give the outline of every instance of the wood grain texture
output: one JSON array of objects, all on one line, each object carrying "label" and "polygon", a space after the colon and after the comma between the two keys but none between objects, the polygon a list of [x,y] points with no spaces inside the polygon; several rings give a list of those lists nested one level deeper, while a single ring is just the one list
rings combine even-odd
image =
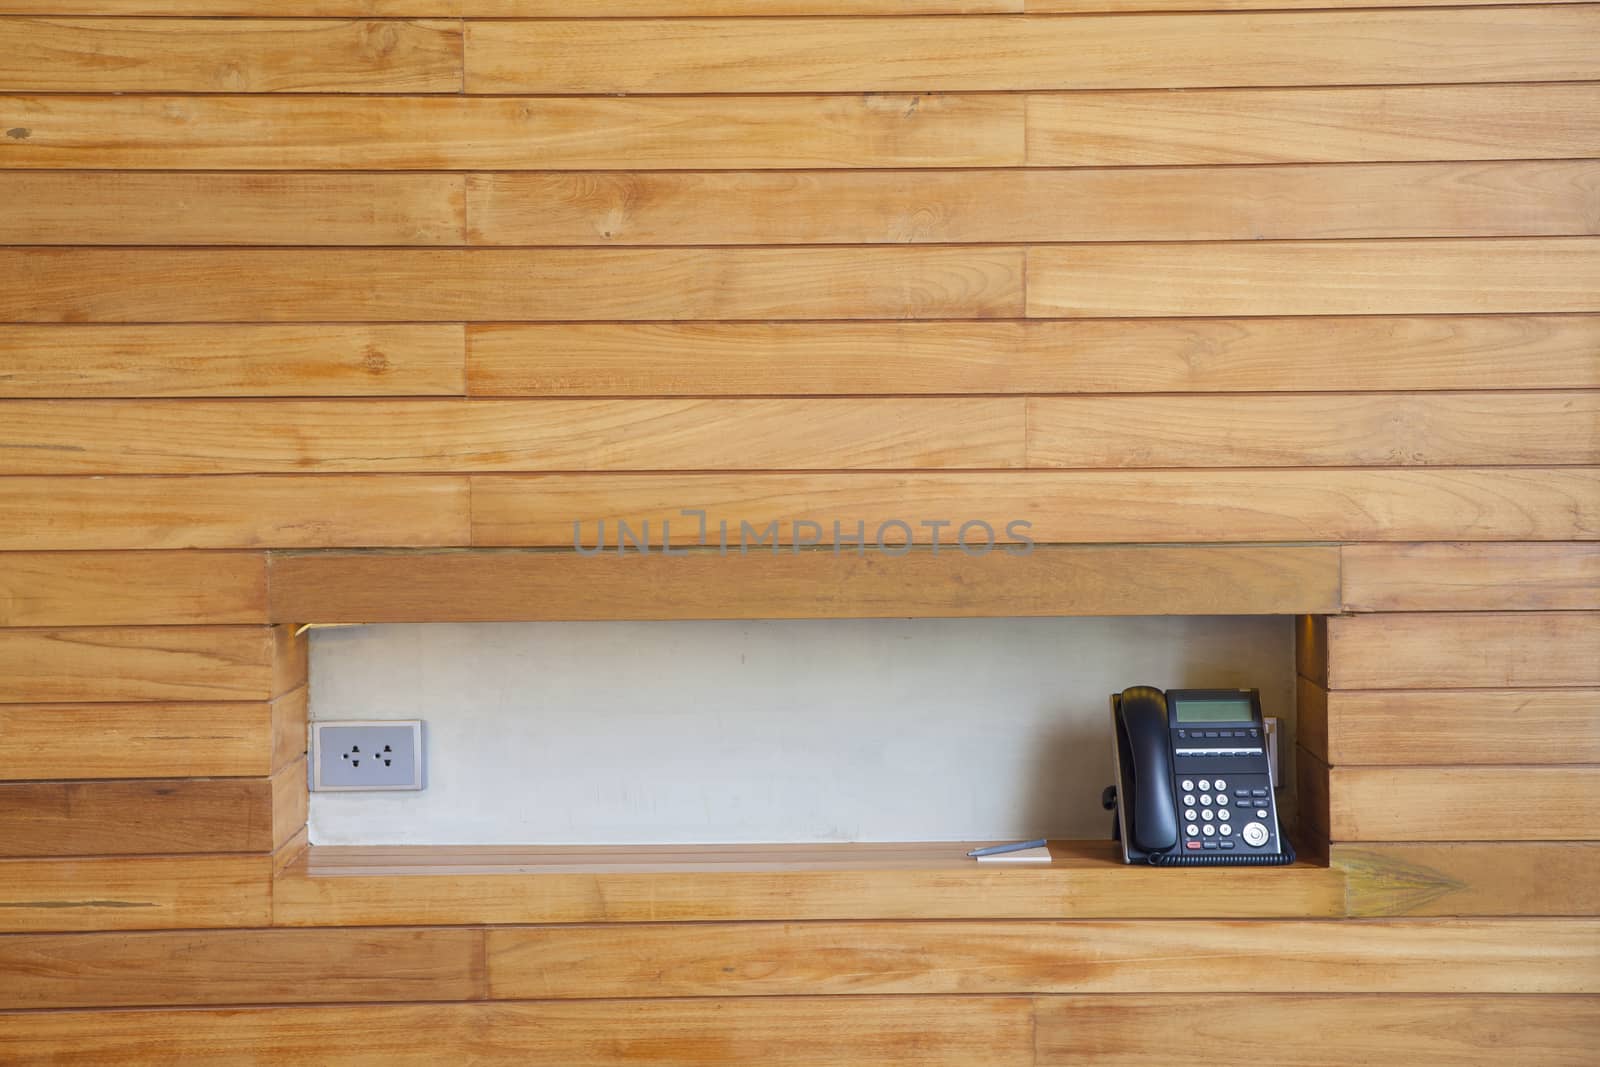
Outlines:
[{"label": "wood grain texture", "polygon": [[920,551],[895,559],[833,551],[726,556],[706,551],[674,558],[612,554],[592,559],[565,552],[479,550],[441,553],[324,553],[275,556],[272,562],[272,614],[275,619],[353,622],[642,619],[1115,615],[1163,612],[1203,614],[1274,614],[1327,610],[1338,584],[1335,550],[1330,546],[1103,547],[1041,548],[1025,557],[998,553],[974,557],[948,545],[943,552]]},{"label": "wood grain texture", "polygon": [[168,19],[0,18],[0,87],[13,92],[194,92],[252,93],[271,92],[454,93],[461,90],[463,75],[461,24],[443,21],[339,21]]},{"label": "wood grain texture", "polygon": [[868,15],[1022,13],[1024,0],[591,0],[578,9],[563,0],[2,0],[0,13],[61,13],[101,15],[294,16],[360,17],[593,18],[688,16],[760,16],[850,14]]},{"label": "wood grain texture", "polygon": [[1379,614],[1337,617],[1329,620],[1330,689],[1487,688],[1600,685],[1600,613],[1570,612]]},{"label": "wood grain texture", "polygon": [[266,621],[266,556],[260,553],[142,552],[22,552],[5,554],[0,569],[0,626],[15,627],[260,623]]},{"label": "wood grain texture", "polygon": [[1323,1067],[1331,1063],[1434,1061],[1467,1067],[1497,1067],[1512,1048],[1520,1062],[1541,1067],[1580,1067],[1588,1058],[1600,1026],[1595,1020],[1600,1000],[1593,997],[1477,996],[1294,995],[1225,997],[1193,994],[1158,996],[1040,998],[1037,1009],[1036,1064],[1059,1067],[1081,1062],[1087,1054],[1108,1067],[1169,1067],[1175,1030],[1181,1033],[1187,1048],[1215,1049],[1230,1063],[1264,1058],[1283,1067]]},{"label": "wood grain texture", "polygon": [[84,171],[48,174],[19,172],[0,174],[0,196],[11,207],[0,219],[0,240],[7,244],[66,245],[441,245],[465,243],[465,177],[446,174],[317,174],[141,173]]},{"label": "wood grain texture", "polygon": [[163,627],[123,628],[19,629],[0,631],[0,703],[172,700],[233,701],[271,698],[271,633],[266,627]]},{"label": "wood grain texture", "polygon": [[1591,469],[1509,469],[1284,471],[1048,471],[995,473],[647,475],[474,475],[472,544],[482,546],[596,546],[598,523],[607,521],[610,546],[617,546],[618,520],[628,521],[635,534],[648,519],[658,549],[664,520],[680,520],[671,530],[675,543],[693,544],[699,528],[683,520],[683,508],[704,509],[713,533],[727,520],[731,546],[756,545],[773,522],[780,543],[794,543],[796,521],[818,523],[817,539],[832,538],[834,522],[851,537],[863,523],[869,543],[902,544],[908,536],[892,519],[909,525],[918,544],[931,541],[931,522],[987,521],[1000,539],[1012,522],[1032,523],[1014,532],[1038,542],[1122,542],[1134,528],[1143,543],[1260,541],[1456,539],[1467,529],[1481,539],[1568,540],[1600,530],[1600,481]]},{"label": "wood grain texture", "polygon": [[481,999],[484,988],[482,931],[467,929],[388,929],[380,930],[254,930],[165,933],[32,935],[0,937],[0,1007],[7,1009],[81,1008],[128,1005],[245,1004]]},{"label": "wood grain texture", "polygon": [[264,702],[201,702],[36,704],[0,705],[0,737],[6,741],[0,759],[0,779],[47,779],[158,778],[268,775],[272,769],[271,705]]},{"label": "wood grain texture", "polygon": [[[1036,14],[1075,14],[1089,12],[1147,12],[1199,10],[1206,11],[1239,11],[1265,8],[1287,10],[1308,8],[1323,9],[1358,8],[1368,7],[1370,0],[1026,0],[1026,11]],[[1491,2],[1491,0],[1468,0],[1467,4],[1457,4],[1456,0],[1387,0],[1386,7],[1466,6]],[[1583,2],[1585,0],[1539,0],[1552,3]],[[41,4],[48,0],[30,0]]]},{"label": "wood grain texture", "polygon": [[1600,608],[1600,544],[1483,544],[1443,543],[1403,545],[1347,545],[1342,547],[1344,607],[1346,611],[1463,610],[1571,610]]},{"label": "wood grain texture", "polygon": [[286,766],[273,775],[269,784],[269,799],[271,815],[270,848],[276,850],[288,846],[292,840],[306,833],[309,813],[309,793],[308,770],[306,762],[302,759]]},{"label": "wood grain texture", "polygon": [[1344,885],[1338,872],[1304,862],[1287,869],[1198,869],[1187,873],[1185,894],[1173,894],[1169,877],[1152,868],[1126,867],[1110,841],[1056,842],[1051,866],[1001,870],[967,860],[961,843],[547,848],[310,848],[273,883],[274,924],[288,926],[472,923],[577,923],[847,919],[1232,918],[1328,918],[1343,915]]},{"label": "wood grain texture", "polygon": [[1349,912],[1356,916],[1505,915],[1600,915],[1600,843],[1545,842],[1342,844],[1332,847],[1332,864],[1347,876]]},{"label": "wood grain texture", "polygon": [[1333,763],[1365,765],[1505,764],[1600,764],[1600,689],[1517,689],[1513,690],[1438,690],[1338,691],[1328,694],[1326,714],[1329,750]]},{"label": "wood grain texture", "polygon": [[1354,162],[1591,157],[1600,138],[1600,87],[1590,84],[1506,86],[1476,85],[1383,88],[1263,89],[1082,93],[1030,96],[1027,107],[1028,164],[1050,166]]},{"label": "wood grain texture", "polygon": [[977,1062],[996,1067],[1029,1067],[1034,1061],[1030,1041],[1034,1006],[1027,998],[736,998],[689,1003],[642,1001],[552,1004],[381,1005],[261,1009],[157,1010],[26,1013],[8,1017],[0,1029],[0,1057],[31,1063],[68,1053],[77,1063],[135,1065],[248,1058],[281,1063],[312,1062],[325,1065],[436,1065],[442,1050],[468,1050],[473,1063],[527,1067],[622,1067],[643,1062],[684,1067],[723,1067],[773,1061],[792,1067],[968,1067]]},{"label": "wood grain texture", "polygon": [[[938,399],[460,400],[208,401],[204,400],[22,401],[0,402],[0,474],[165,474],[417,472],[555,470],[837,469],[846,468],[1003,468],[1024,466],[1025,402],[1020,398],[946,398]],[[1533,394],[1551,399],[1540,407],[1553,429],[1573,430],[1574,419],[1561,409],[1579,406],[1564,394]],[[180,438],[170,432],[176,422],[186,427]]]},{"label": "wood grain texture", "polygon": [[0,549],[31,549],[308,547],[466,544],[467,496],[465,481],[455,477],[274,476],[139,478],[0,478]]},{"label": "wood grain texture", "polygon": [[271,917],[270,857],[262,856],[123,857],[91,859],[0,860],[0,932],[30,932],[213,928],[266,925]]},{"label": "wood grain texture", "polygon": [[1600,388],[1600,316],[1541,315],[1210,319],[1017,322],[560,324],[474,325],[468,328],[470,391],[479,395],[669,395],[941,393],[1073,393],[1580,388]]},{"label": "wood grain texture", "polygon": [[1593,463],[1600,460],[1600,393],[1525,392],[1295,396],[1030,398],[1027,402],[1027,467],[1036,468],[1413,466]]},{"label": "wood grain texture", "polygon": [[267,779],[224,778],[135,781],[0,783],[0,822],[7,828],[0,851],[6,857],[158,854],[269,851],[273,843],[272,795]]},{"label": "wood grain texture", "polygon": [[0,397],[148,397],[458,395],[464,391],[464,330],[458,325],[283,325],[37,326],[0,325]]},{"label": "wood grain texture", "polygon": [[270,705],[270,772],[275,772],[307,755],[308,749],[309,717],[308,713],[309,685],[302,685],[290,692],[273,700]]},{"label": "wood grain texture", "polygon": [[1600,767],[1415,767],[1391,768],[1335,766],[1331,773],[1331,839],[1344,841],[1600,840]]},{"label": "wood grain texture", "polygon": [[478,169],[532,170],[966,166],[1006,166],[1024,163],[1024,99],[1009,95],[868,95],[849,96],[622,98],[466,98],[309,96],[0,96],[0,127],[29,131],[25,137],[0,137],[0,165],[8,168],[341,170]]},{"label": "wood grain texture", "polygon": [[1291,314],[1318,315],[1436,313],[1561,312],[1600,311],[1600,238],[1544,238],[1491,240],[1231,243],[1227,244],[1108,244],[1030,248],[1028,252],[1027,314],[1036,317],[1072,317]]},{"label": "wood grain texture", "polygon": [[[18,280],[18,287],[0,292],[0,319],[19,322],[179,322],[368,320],[381,321],[762,318],[988,318],[1021,316],[1023,309],[1023,251],[1004,247],[876,248],[792,249],[457,249],[0,249],[0,271]],[[1538,257],[1554,268],[1555,247]],[[597,275],[610,279],[606,287],[593,284]]]},{"label": "wood grain texture", "polygon": [[470,22],[466,29],[466,91],[474,93],[775,93],[861,91],[988,91],[1335,85],[1576,80],[1590,78],[1600,59],[1600,16],[1593,8],[1557,6],[1518,10],[1392,11],[1053,18],[739,19],[516,21]]},{"label": "wood grain texture", "polygon": [[622,925],[603,927],[494,928],[487,931],[490,995],[497,999],[816,994],[1181,993],[1203,988],[1212,993],[1392,992],[1397,993],[1592,993],[1600,991],[1600,920],[1515,920],[1375,922],[1019,922]]},{"label": "wood grain texture", "polygon": [[[1578,235],[1600,231],[1592,206],[1600,192],[1600,164],[1592,160],[1520,161],[1302,166],[924,171],[493,173],[466,176],[472,243],[495,245],[752,244],[1217,240],[1400,237]],[[81,210],[59,212],[61,229],[21,218],[18,242],[49,243]],[[118,215],[109,233],[150,232]],[[214,231],[221,222],[203,217],[198,224]],[[9,180],[21,184],[38,177],[20,173]],[[135,176],[116,175],[116,191]],[[1404,200],[1392,196],[1397,186],[1408,189]],[[181,236],[192,226],[173,226]]]}]

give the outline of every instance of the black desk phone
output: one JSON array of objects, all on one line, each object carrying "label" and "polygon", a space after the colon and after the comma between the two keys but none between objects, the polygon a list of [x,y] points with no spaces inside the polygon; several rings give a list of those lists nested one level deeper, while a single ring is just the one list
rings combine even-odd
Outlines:
[{"label": "black desk phone", "polygon": [[1257,689],[1163,690],[1138,685],[1111,697],[1115,729],[1116,785],[1106,791],[1105,806],[1115,810],[1114,836],[1121,841],[1124,862],[1168,866],[1243,866],[1284,865],[1294,862],[1294,850],[1279,828],[1264,723]]}]

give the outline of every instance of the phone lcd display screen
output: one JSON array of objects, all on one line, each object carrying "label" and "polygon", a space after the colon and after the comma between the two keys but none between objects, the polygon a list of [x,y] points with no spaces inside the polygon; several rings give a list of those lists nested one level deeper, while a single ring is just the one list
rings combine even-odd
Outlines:
[{"label": "phone lcd display screen", "polygon": [[1175,720],[1180,723],[1248,722],[1253,719],[1251,701],[1247,698],[1221,698],[1217,699],[1183,699],[1172,702]]}]

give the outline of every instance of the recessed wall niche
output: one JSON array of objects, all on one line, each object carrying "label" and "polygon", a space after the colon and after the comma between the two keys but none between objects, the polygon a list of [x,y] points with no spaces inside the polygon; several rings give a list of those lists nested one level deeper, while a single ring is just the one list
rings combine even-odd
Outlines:
[{"label": "recessed wall niche", "polygon": [[1098,801],[1112,774],[1108,695],[1129,685],[1261,688],[1265,713],[1285,722],[1284,779],[1292,783],[1294,677],[1292,620],[1286,617],[1173,617],[622,622],[381,625],[312,631],[310,712],[313,720],[422,718],[426,723],[427,789],[419,793],[312,794],[309,822],[313,844],[627,844],[961,840],[1032,837],[1104,838],[1111,819]]}]

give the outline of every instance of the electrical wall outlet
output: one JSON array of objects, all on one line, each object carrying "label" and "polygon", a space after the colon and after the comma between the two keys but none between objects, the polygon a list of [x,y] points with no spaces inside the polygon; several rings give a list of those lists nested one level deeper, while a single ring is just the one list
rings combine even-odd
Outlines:
[{"label": "electrical wall outlet", "polygon": [[311,790],[318,791],[422,790],[423,786],[423,758],[422,723],[419,719],[398,721],[333,721],[312,723],[313,749]]}]

